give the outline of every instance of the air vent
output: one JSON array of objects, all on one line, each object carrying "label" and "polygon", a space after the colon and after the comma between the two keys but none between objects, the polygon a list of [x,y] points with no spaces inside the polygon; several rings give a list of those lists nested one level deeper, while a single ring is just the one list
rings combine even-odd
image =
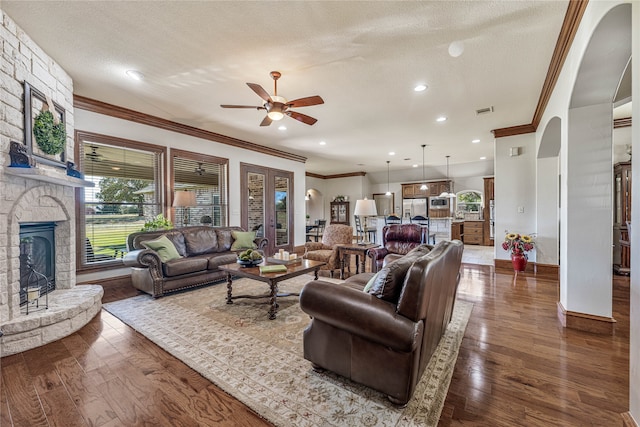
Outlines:
[{"label": "air vent", "polygon": [[479,109],[476,110],[476,115],[481,115],[491,113],[494,111],[494,107],[492,106],[488,107]]}]

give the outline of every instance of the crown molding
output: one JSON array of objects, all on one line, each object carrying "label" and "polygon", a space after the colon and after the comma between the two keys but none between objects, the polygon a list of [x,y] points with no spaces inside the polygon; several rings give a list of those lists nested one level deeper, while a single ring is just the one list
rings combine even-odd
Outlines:
[{"label": "crown molding", "polygon": [[563,66],[588,3],[588,0],[570,0],[567,9],[565,16],[547,72],[547,73],[531,123],[504,128],[494,129],[493,132],[495,138],[510,136],[527,133],[532,133],[536,131],[554,89]]},{"label": "crown molding", "polygon": [[200,129],[136,111],[78,95],[74,95],[73,103],[74,107],[80,109],[138,123],[190,136],[257,152],[264,154],[295,161],[305,163],[307,159],[306,157],[290,153],[212,132]]},{"label": "crown molding", "polygon": [[525,125],[521,125],[504,128],[496,129],[492,131],[494,133],[494,137],[497,138],[505,137],[524,134],[533,133],[537,130],[532,124],[527,124]]},{"label": "crown molding", "polygon": [[628,117],[624,118],[614,119],[614,129],[616,128],[631,127],[632,125],[632,119],[631,117]]},{"label": "crown molding", "polygon": [[306,172],[305,174],[306,176],[321,179],[330,179],[341,178],[359,176],[366,176],[366,172],[362,171],[358,171],[360,172],[354,172],[338,174],[330,175],[322,175],[310,172]]}]

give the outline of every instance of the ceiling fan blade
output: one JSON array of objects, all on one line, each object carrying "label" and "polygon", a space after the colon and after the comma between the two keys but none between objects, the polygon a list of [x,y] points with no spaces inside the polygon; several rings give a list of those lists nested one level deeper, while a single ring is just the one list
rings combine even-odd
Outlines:
[{"label": "ceiling fan blade", "polygon": [[316,123],[318,120],[314,118],[304,114],[293,111],[287,111],[286,114],[294,119],[304,123],[308,125],[312,125]]},{"label": "ceiling fan blade", "polygon": [[317,105],[322,104],[324,103],[323,99],[319,96],[309,96],[311,97],[307,97],[294,100],[289,102],[287,105],[294,108],[297,107],[301,107]]},{"label": "ceiling fan blade", "polygon": [[256,109],[260,110],[265,108],[261,106],[254,106],[236,105],[230,105],[222,104],[224,105],[219,105],[223,108],[247,108]]},{"label": "ceiling fan blade", "polygon": [[271,102],[271,98],[269,94],[259,85],[254,83],[247,83],[248,86],[259,96],[265,101],[267,102]]},{"label": "ceiling fan blade", "polygon": [[263,120],[260,125],[261,126],[269,126],[272,122],[272,121],[267,114]]}]

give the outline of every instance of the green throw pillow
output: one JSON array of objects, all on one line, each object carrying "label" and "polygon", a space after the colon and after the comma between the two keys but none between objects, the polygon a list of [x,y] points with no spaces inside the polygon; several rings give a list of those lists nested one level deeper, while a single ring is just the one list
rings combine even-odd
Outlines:
[{"label": "green throw pillow", "polygon": [[175,246],[167,237],[164,235],[154,240],[150,240],[142,242],[142,245],[147,248],[156,251],[162,262],[165,263],[171,260],[181,258]]},{"label": "green throw pillow", "polygon": [[256,237],[256,232],[243,232],[232,230],[232,236],[234,240],[231,247],[231,251],[246,249],[256,249],[257,246],[254,241]]},{"label": "green throw pillow", "polygon": [[371,278],[367,283],[363,290],[363,292],[364,292],[368,293],[373,286],[379,274],[379,272],[372,276]]}]

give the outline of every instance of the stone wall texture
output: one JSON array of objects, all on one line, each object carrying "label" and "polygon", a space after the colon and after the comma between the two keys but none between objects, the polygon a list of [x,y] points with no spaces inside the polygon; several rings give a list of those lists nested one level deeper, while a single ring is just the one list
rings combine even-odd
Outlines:
[{"label": "stone wall texture", "polygon": [[[33,179],[26,175],[15,175],[16,168],[10,168],[9,146],[11,141],[25,143],[24,128],[24,85],[25,81],[64,108],[67,134],[66,159],[73,161],[74,134],[73,85],[71,77],[24,32],[4,11],[0,10],[0,121],[0,231],[0,323],[6,335],[2,338],[4,347],[13,342],[13,350],[23,350],[64,336],[87,322],[99,311],[100,303],[95,290],[88,306],[84,300],[82,309],[78,307],[78,298],[74,297],[75,277],[75,193],[73,187],[65,184],[66,169],[37,163],[37,168],[57,178],[52,180]],[[56,288],[65,292],[65,298],[55,297],[56,307],[44,321],[42,316],[24,316],[19,305],[19,223],[55,221],[57,225],[55,232],[56,248]],[[18,340],[24,344],[15,344]]]}]

